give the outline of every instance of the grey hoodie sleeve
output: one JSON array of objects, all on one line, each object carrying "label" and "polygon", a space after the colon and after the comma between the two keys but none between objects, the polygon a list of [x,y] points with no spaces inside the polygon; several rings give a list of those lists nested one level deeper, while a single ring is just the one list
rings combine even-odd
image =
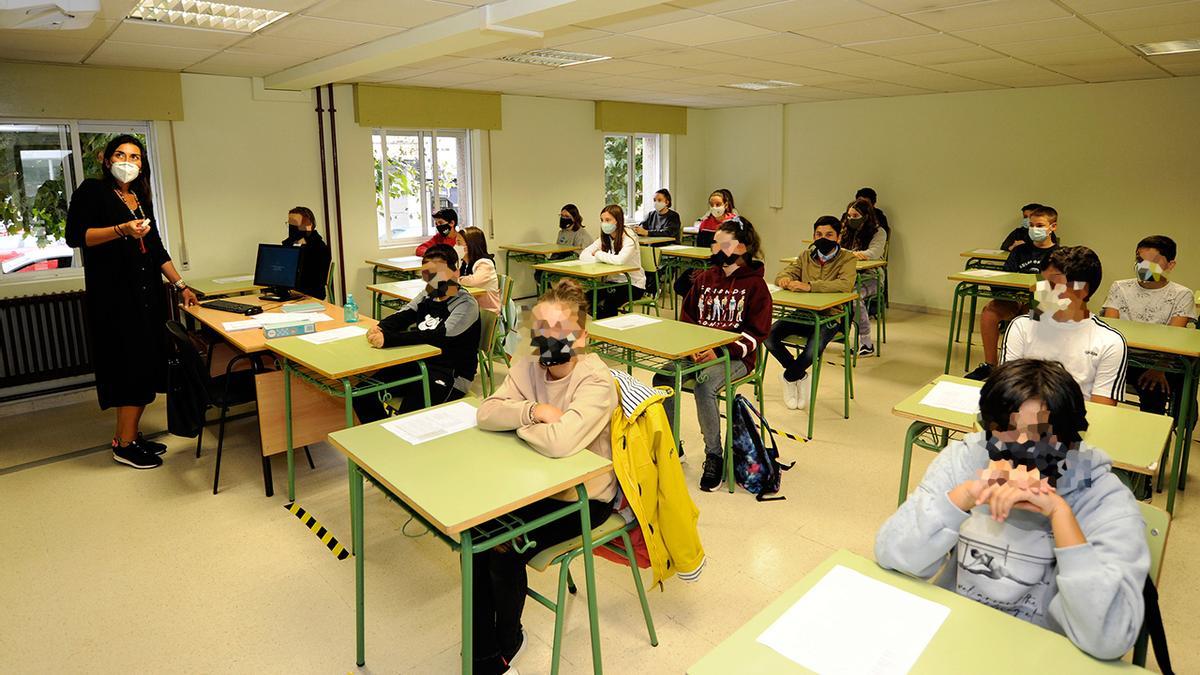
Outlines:
[{"label": "grey hoodie sleeve", "polygon": [[[959,484],[974,477],[987,461],[986,452],[977,458],[967,442],[959,441],[947,446],[932,462],[918,487],[880,529],[876,537],[875,558],[881,566],[924,579],[931,579],[942,566],[948,554],[958,542],[960,526],[969,516],[950,501],[946,494]],[[969,442],[976,434],[965,439]]]},{"label": "grey hoodie sleeve", "polygon": [[873,236],[867,248],[862,252],[867,254],[869,260],[879,260],[883,258],[888,236],[887,232],[880,227]]}]

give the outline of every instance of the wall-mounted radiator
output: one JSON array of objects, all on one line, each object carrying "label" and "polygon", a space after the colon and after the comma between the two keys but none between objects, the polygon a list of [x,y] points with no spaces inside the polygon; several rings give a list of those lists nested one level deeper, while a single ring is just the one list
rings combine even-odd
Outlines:
[{"label": "wall-mounted radiator", "polygon": [[69,292],[0,299],[0,389],[82,375],[92,372],[93,367],[86,323],[84,319],[84,291]]}]

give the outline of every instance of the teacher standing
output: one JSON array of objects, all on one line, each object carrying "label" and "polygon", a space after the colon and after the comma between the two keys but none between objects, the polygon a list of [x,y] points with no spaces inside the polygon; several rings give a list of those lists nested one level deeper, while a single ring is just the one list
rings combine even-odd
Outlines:
[{"label": "teacher standing", "polygon": [[164,276],[181,292],[184,305],[197,304],[196,296],[181,279],[164,247],[153,214],[149,161],[143,143],[132,135],[121,135],[108,142],[103,154],[104,177],[84,180],[74,191],[67,214],[66,243],[82,250],[86,288],[85,305],[100,409],[116,408],[116,432],[112,442],[113,460],[136,469],[149,469],[161,466],[165,445],[145,439],[138,429],[141,416],[158,392],[166,392],[167,346],[164,324],[167,319],[167,298],[160,276]]}]

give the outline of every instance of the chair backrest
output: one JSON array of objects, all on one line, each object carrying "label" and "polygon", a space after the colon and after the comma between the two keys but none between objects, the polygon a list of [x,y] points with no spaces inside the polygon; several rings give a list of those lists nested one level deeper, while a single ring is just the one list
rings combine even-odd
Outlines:
[{"label": "chair backrest", "polygon": [[755,378],[761,381],[764,376],[768,360],[766,346],[760,342],[756,351],[756,359],[754,373]]},{"label": "chair backrest", "polygon": [[334,271],[337,263],[332,261],[331,260],[328,273],[326,286],[327,294],[326,298],[330,302],[334,302]]},{"label": "chair backrest", "polygon": [[1146,535],[1151,557],[1149,576],[1157,587],[1161,568],[1162,560],[1167,542],[1171,518],[1170,514],[1163,510],[1146,503],[1138,502],[1146,525]]},{"label": "chair backrest", "polygon": [[650,273],[654,273],[658,271],[660,263],[660,248],[652,246],[640,246],[641,265],[644,271]]},{"label": "chair backrest", "polygon": [[480,345],[479,349],[485,353],[489,351],[495,340],[496,330],[499,319],[499,315],[491,310],[481,309],[480,312],[481,330]]},{"label": "chair backrest", "polygon": [[695,243],[696,247],[707,248],[712,246],[715,236],[715,231],[701,231],[697,233]]}]

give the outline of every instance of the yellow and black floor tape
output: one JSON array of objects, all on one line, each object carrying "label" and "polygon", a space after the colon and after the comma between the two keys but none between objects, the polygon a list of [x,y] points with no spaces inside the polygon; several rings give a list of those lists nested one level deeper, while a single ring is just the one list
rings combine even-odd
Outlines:
[{"label": "yellow and black floor tape", "polygon": [[336,538],[310,514],[297,503],[285,504],[285,508],[294,515],[309,529],[316,535],[335,556],[339,560],[346,560],[350,555],[350,551],[340,544]]},{"label": "yellow and black floor tape", "polygon": [[[772,433],[777,436],[781,436],[798,442],[805,443],[809,442],[810,439],[804,436],[790,433],[767,426],[766,428]],[[722,419],[727,418],[723,412],[719,414]]]}]

